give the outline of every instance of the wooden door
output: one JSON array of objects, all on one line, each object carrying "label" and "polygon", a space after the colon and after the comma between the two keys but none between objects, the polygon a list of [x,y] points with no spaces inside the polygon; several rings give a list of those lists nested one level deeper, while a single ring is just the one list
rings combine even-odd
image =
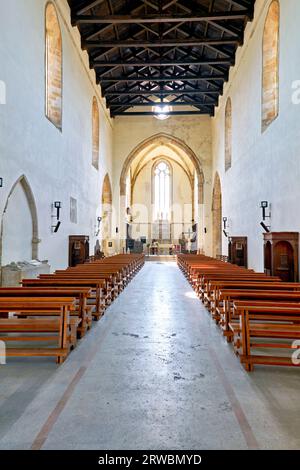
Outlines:
[{"label": "wooden door", "polygon": [[277,243],[274,247],[274,252],[273,256],[274,262],[274,275],[280,277],[283,281],[290,282],[294,282],[294,253],[293,248],[289,242],[285,241],[282,241]]}]

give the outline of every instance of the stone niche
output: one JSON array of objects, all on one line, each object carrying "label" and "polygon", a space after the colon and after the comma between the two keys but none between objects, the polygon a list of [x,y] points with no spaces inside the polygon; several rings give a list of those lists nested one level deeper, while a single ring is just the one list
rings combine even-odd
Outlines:
[{"label": "stone niche", "polygon": [[20,286],[21,279],[30,278],[37,278],[41,274],[50,274],[50,266],[47,260],[43,261],[32,260],[30,261],[14,262],[6,266],[2,267],[1,278],[1,283],[2,287],[15,287]]}]

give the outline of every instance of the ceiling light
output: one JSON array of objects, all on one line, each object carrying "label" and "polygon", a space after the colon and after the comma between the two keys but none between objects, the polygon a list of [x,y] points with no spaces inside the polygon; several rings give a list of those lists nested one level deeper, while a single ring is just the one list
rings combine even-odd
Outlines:
[{"label": "ceiling light", "polygon": [[165,120],[169,118],[170,116],[170,114],[169,114],[172,110],[172,106],[162,103],[161,104],[155,105],[152,109],[155,114],[155,118],[159,119],[160,120]]}]

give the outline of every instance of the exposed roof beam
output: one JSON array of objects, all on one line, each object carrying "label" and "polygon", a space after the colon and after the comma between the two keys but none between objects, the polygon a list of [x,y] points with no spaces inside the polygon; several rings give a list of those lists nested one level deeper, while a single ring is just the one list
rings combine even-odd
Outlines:
[{"label": "exposed roof beam", "polygon": [[154,102],[146,103],[148,102],[141,103],[127,102],[121,103],[123,102],[115,103],[107,103],[107,104],[110,108],[112,107],[116,108],[117,107],[139,107],[156,106],[161,104],[165,105],[166,104],[170,104],[174,107],[175,106],[205,106],[209,105],[213,106],[216,102],[217,100],[212,101],[214,102],[206,103],[195,101],[187,102],[189,101],[183,102],[176,102],[170,103],[166,102],[160,103],[162,102]]},{"label": "exposed roof beam", "polygon": [[220,12],[216,12],[205,14],[194,12],[191,14],[170,14],[148,15],[143,16],[139,15],[108,15],[104,16],[88,15],[77,15],[72,18],[72,25],[87,24],[130,24],[163,23],[194,22],[202,22],[223,20],[244,20],[250,17],[251,12],[247,10],[239,10],[241,11]]},{"label": "exposed roof beam", "polygon": [[[157,115],[157,113],[148,111],[138,111],[120,112],[116,111],[111,113],[112,116],[127,116],[125,117],[132,116],[153,116]],[[202,111],[198,110],[200,111],[174,111],[166,113],[170,116],[181,115],[181,116],[194,115],[213,115],[213,110],[210,112],[206,111]]]},{"label": "exposed roof beam", "polygon": [[241,0],[225,0],[231,5],[236,6],[242,8],[250,8],[251,6],[252,5],[248,5],[245,1]]},{"label": "exposed roof beam", "polygon": [[146,82],[144,81],[152,82],[156,82],[185,81],[210,81],[219,80],[224,81],[225,77],[221,75],[204,77],[202,76],[197,77],[193,76],[194,77],[189,77],[185,75],[181,76],[161,76],[157,77],[153,76],[140,77],[133,77],[127,78],[129,77],[123,76],[105,78],[100,82]]},{"label": "exposed roof beam", "polygon": [[137,48],[152,47],[150,48],[179,46],[186,47],[196,47],[204,45],[239,45],[242,43],[242,39],[234,37],[234,38],[215,39],[207,38],[175,39],[168,39],[156,41],[138,40],[119,40],[115,40],[109,41],[105,40],[93,41],[83,41],[82,47],[85,49],[110,48]]},{"label": "exposed roof beam", "polygon": [[234,58],[222,59],[224,58],[216,59],[207,59],[203,59],[193,60],[175,60],[167,59],[159,61],[157,60],[153,61],[141,60],[134,60],[130,61],[130,59],[126,60],[122,60],[106,61],[95,61],[91,64],[94,68],[123,66],[128,67],[162,67],[170,67],[178,65],[215,65],[230,65],[234,64]]},{"label": "exposed roof beam", "polygon": [[77,13],[77,15],[81,15],[104,2],[106,0],[95,0],[91,2],[90,2],[79,10]]},{"label": "exposed roof beam", "polygon": [[158,90],[143,91],[128,91],[110,92],[104,93],[104,96],[139,96],[153,96],[157,95],[162,96],[183,95],[181,94],[190,95],[208,95],[212,94],[215,95],[219,95],[220,91],[216,91],[206,90],[205,91],[199,90],[185,90],[179,89],[181,90],[173,90],[165,91],[167,90],[162,91]]}]

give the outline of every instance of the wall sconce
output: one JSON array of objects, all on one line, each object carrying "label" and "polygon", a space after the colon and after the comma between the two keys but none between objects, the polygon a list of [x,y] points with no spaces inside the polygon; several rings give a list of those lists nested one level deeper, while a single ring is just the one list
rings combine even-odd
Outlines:
[{"label": "wall sconce", "polygon": [[4,178],[0,177],[0,188],[4,187],[3,186],[3,179]]},{"label": "wall sconce", "polygon": [[56,209],[57,213],[56,217],[58,221],[60,218],[60,210],[62,206],[62,205],[60,201],[56,201],[55,203],[54,201],[54,208]]},{"label": "wall sconce", "polygon": [[262,214],[263,222],[259,223],[268,234],[270,231],[270,226],[268,226],[264,223],[267,218],[271,218],[271,214],[270,210],[268,215],[266,214],[266,210],[269,206],[269,202],[267,201],[261,201],[260,206],[262,210]]},{"label": "wall sconce", "polygon": [[226,230],[228,226],[228,219],[227,217],[223,217],[223,233],[226,238],[228,237],[228,234]]},{"label": "wall sconce", "polygon": [[260,206],[262,210],[262,217],[264,222],[267,219],[265,218],[269,218],[271,217],[271,213],[269,211],[269,215],[266,215],[266,210],[269,206],[269,205],[268,201],[261,201]]},{"label": "wall sconce", "polygon": [[266,233],[270,233],[270,227],[265,225],[264,222],[261,222],[260,225],[262,226]]},{"label": "wall sconce", "polygon": [[57,201],[53,203],[53,208],[56,209],[56,214],[51,216],[53,217],[52,218],[56,219],[57,223],[54,225],[52,225],[52,229],[53,233],[57,233],[60,227],[61,223],[59,219],[60,219],[60,211],[62,207],[62,203],[59,201]]},{"label": "wall sconce", "polygon": [[100,232],[100,225],[102,221],[102,217],[98,216],[100,217],[97,217],[97,225],[95,231],[95,236],[98,237]]},{"label": "wall sconce", "polygon": [[53,226],[53,233],[57,233],[60,227],[61,223],[59,220],[55,226]]}]

